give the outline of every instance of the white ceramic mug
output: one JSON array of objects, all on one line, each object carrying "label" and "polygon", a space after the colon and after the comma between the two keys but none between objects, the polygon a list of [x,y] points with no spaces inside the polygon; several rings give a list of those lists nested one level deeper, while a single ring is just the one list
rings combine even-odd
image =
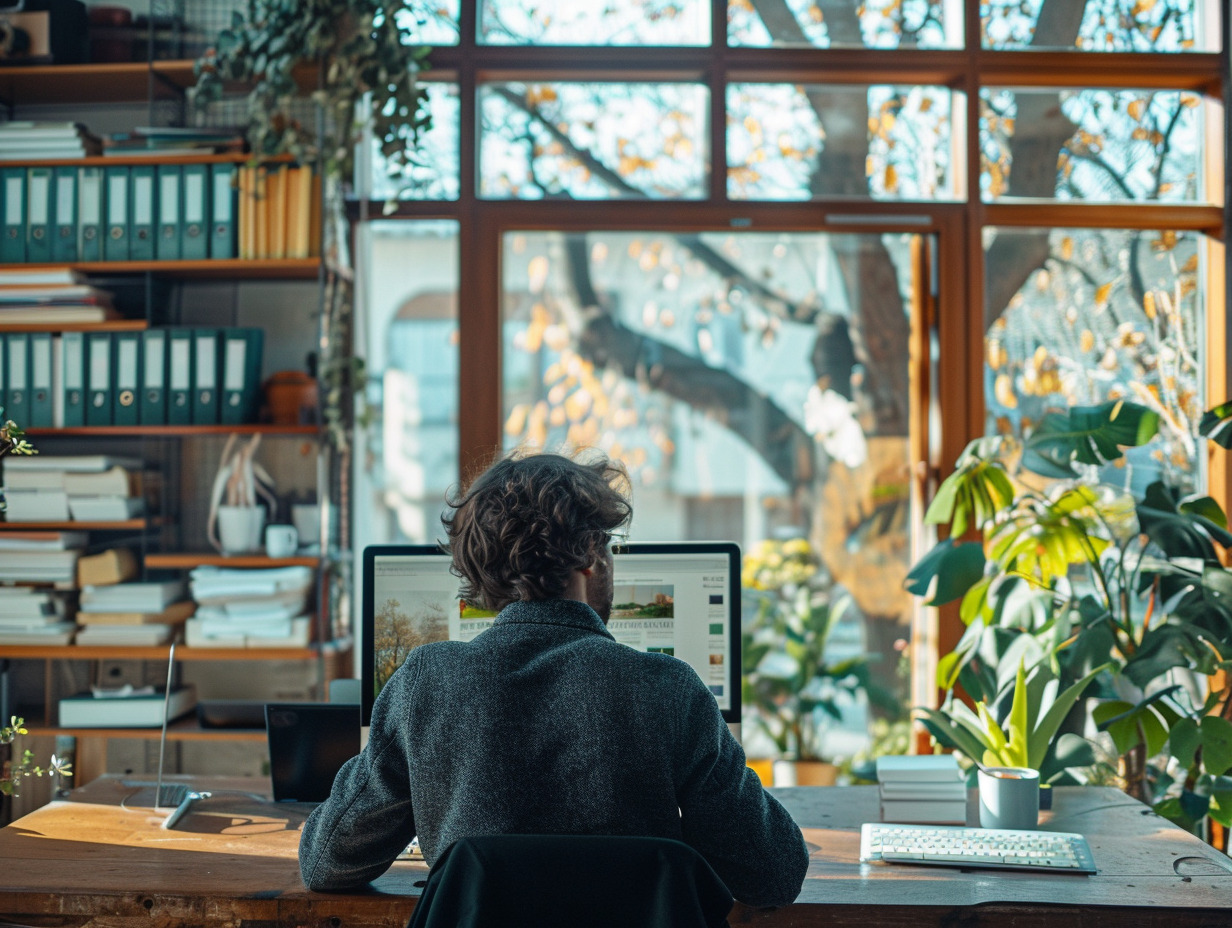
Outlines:
[{"label": "white ceramic mug", "polygon": [[300,503],[292,505],[292,521],[297,531],[299,540],[302,544],[309,545],[318,543],[320,534],[320,506],[316,503]]},{"label": "white ceramic mug", "polygon": [[265,532],[265,544],[266,554],[272,558],[284,558],[294,556],[298,547],[298,533],[294,525],[278,524],[273,524],[266,527]]},{"label": "white ceramic mug", "polygon": [[979,820],[981,827],[1008,829],[1035,829],[1038,825],[1039,799],[1039,772],[1035,769],[1016,767],[983,767],[978,772]]},{"label": "white ceramic mug", "polygon": [[224,554],[243,554],[257,551],[261,548],[262,529],[265,519],[265,509],[259,506],[240,506],[220,505],[217,512],[217,529],[219,545]]}]

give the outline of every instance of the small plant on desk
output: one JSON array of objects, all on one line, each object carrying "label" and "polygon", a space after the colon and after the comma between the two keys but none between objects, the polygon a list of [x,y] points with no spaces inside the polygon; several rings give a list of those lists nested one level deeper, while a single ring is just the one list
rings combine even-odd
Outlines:
[{"label": "small plant on desk", "polygon": [[[19,760],[15,759],[8,761],[0,775],[0,794],[7,796],[18,796],[21,781],[31,776],[39,776],[55,774],[66,775],[71,773],[71,766],[52,753],[47,769],[34,764],[33,752],[27,749],[22,751]],[[10,745],[18,735],[24,735],[29,732],[23,727],[24,719],[17,717],[11,717],[11,724],[0,727],[0,745]]]}]

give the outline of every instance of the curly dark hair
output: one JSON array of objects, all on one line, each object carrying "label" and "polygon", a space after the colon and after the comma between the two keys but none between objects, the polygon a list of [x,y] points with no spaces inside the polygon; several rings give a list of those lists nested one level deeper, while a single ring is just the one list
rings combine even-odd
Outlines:
[{"label": "curly dark hair", "polygon": [[633,511],[627,497],[629,482],[625,468],[605,457],[579,460],[552,453],[506,456],[480,475],[465,492],[446,499],[451,511],[441,517],[449,539],[447,548],[452,557],[452,572],[462,580],[461,597],[484,608],[498,610],[515,601],[533,601],[558,598],[565,592],[571,573],[592,564],[615,530],[630,520]]}]

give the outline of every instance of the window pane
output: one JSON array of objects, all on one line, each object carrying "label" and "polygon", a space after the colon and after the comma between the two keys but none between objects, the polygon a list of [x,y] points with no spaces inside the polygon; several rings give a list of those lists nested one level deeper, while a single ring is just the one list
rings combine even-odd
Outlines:
[{"label": "window pane", "polygon": [[377,141],[372,143],[371,197],[376,199],[455,200],[459,197],[460,173],[459,162],[459,93],[457,84],[429,83],[425,87],[432,119],[432,127],[420,134],[415,153],[415,164],[403,170],[399,176],[391,177]]},{"label": "window pane", "polygon": [[708,92],[704,86],[688,84],[548,83],[536,84],[504,83],[483,85],[478,96],[481,119],[481,196],[492,198],[536,199],[558,197],[585,199],[698,198],[704,196],[708,166]]},{"label": "window pane", "polygon": [[843,48],[961,48],[963,43],[961,6],[949,0],[836,0],[728,0],[728,43],[734,46]]},{"label": "window pane", "polygon": [[435,0],[428,4],[417,4],[414,10],[403,8],[396,15],[400,17],[399,22],[413,21],[415,24],[411,28],[418,43],[435,46],[444,46],[457,45],[459,41],[459,14],[460,0]]},{"label": "window pane", "polygon": [[980,9],[983,47],[996,49],[1077,50],[1096,52],[1168,52],[1217,51],[1222,30],[1216,4],[1203,0],[1002,0],[983,0]]},{"label": "window pane", "polygon": [[876,199],[954,199],[951,158],[952,92],[946,87],[917,86],[900,88],[882,85],[864,87],[776,84],[733,84],[727,94],[728,196],[734,199],[801,200],[839,196],[872,197]]},{"label": "window pane", "polygon": [[374,418],[362,437],[356,483],[355,525],[357,546],[385,542],[434,542],[443,536],[440,521],[446,489],[457,483],[458,371],[457,293],[459,277],[458,256],[458,223],[450,221],[379,221],[360,225],[363,261],[362,325],[357,341],[365,355],[368,372],[367,404]]},{"label": "window pane", "polygon": [[1195,430],[1204,408],[1203,353],[1206,302],[1201,267],[1202,238],[1194,233],[1109,230],[993,228],[984,233],[987,262],[986,388],[987,432],[1023,436],[1047,411],[1124,399],[1150,407],[1161,413],[1161,433],[1148,448],[1129,450],[1130,478],[1138,493],[1163,470],[1181,485],[1194,486],[1199,468]]},{"label": "window pane", "polygon": [[[834,693],[844,721],[823,726],[822,754],[847,756],[864,741],[871,719],[892,717],[886,708],[870,708],[869,699],[906,700],[907,680],[898,674],[913,605],[902,584],[909,562],[908,346],[911,237],[902,235],[735,233],[678,234],[598,231],[586,233],[522,232],[505,235],[503,257],[503,402],[506,446],[597,446],[626,463],[634,482],[633,540],[727,539],[741,542],[749,591],[744,631],[782,651],[783,623],[807,621],[798,594],[811,606],[833,610],[836,626],[823,656],[827,664],[868,653],[880,689],[847,694],[840,679],[821,679],[810,686]],[[777,725],[772,706],[754,698],[746,709],[745,746],[763,754],[771,750],[758,720]]]},{"label": "window pane", "polygon": [[543,2],[539,0],[482,0],[479,10],[479,41],[483,44],[508,45],[582,45],[625,46],[629,45],[700,46],[710,44],[710,0],[568,0],[564,2]]},{"label": "window pane", "polygon": [[1008,196],[1090,201],[1149,200],[1193,202],[1205,198],[1202,183],[1202,98],[1194,93],[1141,90],[1014,90],[995,88],[981,91],[981,194],[986,202]]}]

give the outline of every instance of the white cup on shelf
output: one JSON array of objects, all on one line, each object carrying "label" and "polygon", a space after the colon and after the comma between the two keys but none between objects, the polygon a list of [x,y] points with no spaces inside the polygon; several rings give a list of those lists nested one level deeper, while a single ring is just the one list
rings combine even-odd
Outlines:
[{"label": "white cup on shelf", "polygon": [[284,558],[293,556],[296,552],[298,547],[298,533],[294,525],[282,524],[273,524],[265,527],[265,544],[266,554],[272,558]]}]

